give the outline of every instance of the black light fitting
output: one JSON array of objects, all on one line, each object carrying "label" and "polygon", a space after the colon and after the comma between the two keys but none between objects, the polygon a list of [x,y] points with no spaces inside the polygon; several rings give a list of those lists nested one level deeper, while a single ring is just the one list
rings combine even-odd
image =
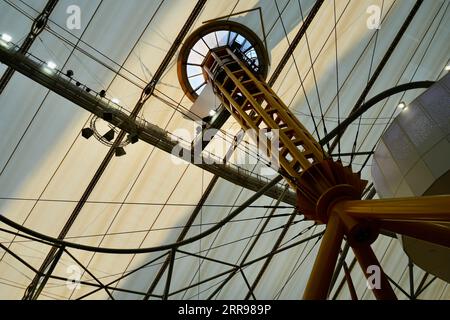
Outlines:
[{"label": "black light fitting", "polygon": [[132,145],[133,144],[134,144],[138,142],[139,140],[138,136],[136,135],[138,134],[130,134],[128,135],[128,139]]},{"label": "black light fitting", "polygon": [[81,131],[82,136],[86,139],[89,139],[94,133],[94,132],[91,128],[87,127],[88,128],[83,128]]},{"label": "black light fitting", "polygon": [[116,147],[115,150],[115,155],[116,157],[120,157],[126,155],[126,153],[123,147]]},{"label": "black light fitting", "polygon": [[110,129],[108,132],[103,135],[103,138],[110,142],[111,141],[114,139],[115,133],[114,129]]}]

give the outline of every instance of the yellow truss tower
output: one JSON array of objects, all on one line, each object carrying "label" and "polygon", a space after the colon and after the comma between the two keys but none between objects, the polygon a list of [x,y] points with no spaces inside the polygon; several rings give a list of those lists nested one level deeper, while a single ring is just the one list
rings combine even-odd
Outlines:
[{"label": "yellow truss tower", "polygon": [[217,96],[243,129],[274,131],[278,133],[278,150],[272,150],[271,136],[254,135],[258,145],[268,156],[278,151],[280,172],[297,192],[299,210],[307,218],[327,225],[304,295],[304,299],[326,299],[342,241],[345,236],[367,278],[369,267],[377,266],[380,271],[380,286],[372,289],[377,299],[397,299],[370,245],[376,240],[380,228],[407,235],[438,244],[450,247],[450,229],[440,224],[440,221],[450,221],[450,196],[440,196],[375,200],[360,200],[367,181],[361,180],[359,174],[353,173],[350,167],[345,167],[338,161],[334,161],[325,153],[320,145],[293,114],[264,80],[253,72],[258,66],[239,51],[227,46],[222,46],[209,51],[202,65],[205,78],[212,84]]}]

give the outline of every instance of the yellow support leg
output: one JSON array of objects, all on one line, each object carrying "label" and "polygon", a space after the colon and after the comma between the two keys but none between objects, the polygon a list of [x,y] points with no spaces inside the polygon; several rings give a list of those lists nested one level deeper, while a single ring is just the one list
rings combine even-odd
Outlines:
[{"label": "yellow support leg", "polygon": [[327,299],[329,288],[343,238],[343,226],[338,215],[332,213],[329,219],[325,233],[321,242],[320,247],[303,296],[303,299],[310,300],[323,300]]},{"label": "yellow support leg", "polygon": [[[354,253],[357,260],[361,267],[363,272],[367,278],[374,276],[379,277],[380,286],[379,288],[375,287],[371,289],[377,300],[398,300],[390,284],[388,279],[380,265],[370,245],[365,246],[357,247],[352,247]],[[369,272],[374,266],[378,267],[379,273],[375,273]]]}]

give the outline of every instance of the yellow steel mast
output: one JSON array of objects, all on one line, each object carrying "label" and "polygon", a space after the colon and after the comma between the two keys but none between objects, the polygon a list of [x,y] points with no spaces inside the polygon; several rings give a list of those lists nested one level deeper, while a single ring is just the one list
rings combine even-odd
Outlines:
[{"label": "yellow steel mast", "polygon": [[252,71],[259,66],[238,51],[233,51],[228,45],[210,50],[203,63],[203,70],[206,78],[212,85],[217,96],[243,129],[278,131],[278,150],[273,150],[268,136],[255,135],[258,146],[269,155],[278,152],[280,172],[297,192],[299,210],[307,218],[327,225],[304,295],[304,299],[326,299],[342,241],[345,236],[366,276],[369,266],[379,266],[381,287],[372,289],[377,299],[397,299],[388,280],[370,246],[379,235],[379,227],[450,247],[450,229],[433,222],[438,221],[450,221],[450,196],[419,197],[406,199],[360,200],[366,184],[350,167],[345,167],[338,161],[333,161],[323,150],[320,145],[267,84]]}]

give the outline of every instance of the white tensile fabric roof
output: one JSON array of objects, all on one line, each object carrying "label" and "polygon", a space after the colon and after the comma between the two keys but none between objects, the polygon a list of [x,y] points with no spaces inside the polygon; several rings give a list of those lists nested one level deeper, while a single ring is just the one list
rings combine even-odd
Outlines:
[{"label": "white tensile fabric roof", "polygon": [[[44,234],[57,237],[104,157],[108,148],[92,138],[87,140],[79,135],[90,116],[88,112],[16,72],[0,97],[0,213],[18,223]],[[53,60],[61,70],[74,70],[76,79],[96,91],[107,90],[108,97],[119,99],[121,105],[131,110],[138,100],[142,89],[154,74],[196,3],[192,0],[60,0],[51,14],[47,29],[39,35],[29,52],[45,61]],[[323,125],[329,131],[347,116],[415,3],[411,0],[326,0],[273,87],[276,92],[306,126],[314,132],[313,116],[323,138]],[[66,237],[68,241],[95,246],[118,248],[150,247],[174,242],[212,178],[211,174],[189,163],[174,164],[169,155],[143,142],[126,146],[126,155],[112,159]],[[226,271],[239,264],[271,210],[263,207],[277,202],[269,197],[262,197],[219,231],[179,249],[199,256],[177,252],[170,285],[170,299],[206,299],[227,277]],[[437,80],[444,74],[450,51],[450,1],[436,0],[424,2],[370,92],[368,98],[398,84],[422,80]],[[204,21],[238,12],[260,7],[270,56],[269,77],[279,62],[314,3],[310,0],[208,0],[189,32],[196,30]],[[254,291],[257,299],[298,299],[302,296],[320,240],[314,239],[275,255]],[[189,109],[193,102],[185,97],[178,80],[175,55],[157,86],[155,94],[172,102],[172,107],[153,95],[146,103],[140,115],[150,122],[171,132],[181,128],[194,130],[194,124],[181,114],[182,107]],[[351,152],[358,131],[356,151],[371,151],[390,121],[399,101],[410,102],[424,90],[411,90],[404,94],[397,94],[373,107],[347,130],[340,144],[341,153]],[[190,237],[206,230],[229,214],[232,209],[250,197],[253,192],[219,179],[186,237]],[[165,252],[131,255],[105,254],[69,249],[70,253],[105,285]],[[19,46],[29,32],[32,22],[45,6],[46,0],[2,0],[0,4],[0,33],[8,33]],[[21,299],[34,276],[34,272],[11,255],[0,250],[0,299]],[[373,247],[387,274],[409,293],[408,260],[398,240],[381,235]],[[115,299],[141,299],[139,292],[146,292],[165,259],[160,259],[110,286],[110,292]],[[51,247],[45,244],[1,232],[1,243],[38,270]],[[245,261],[250,261],[270,252],[293,210],[282,203]],[[265,261],[261,260],[242,269],[213,297],[217,299],[243,299],[249,291],[246,282],[253,283]],[[78,289],[70,289],[64,281],[51,278],[42,292],[39,299],[75,299],[97,289],[84,284]],[[299,215],[281,242],[282,247],[323,230]],[[418,298],[450,299],[450,286],[437,278]],[[254,10],[229,18],[248,26],[263,38],[259,13]],[[359,299],[374,299],[357,264],[351,273]],[[381,7],[382,21],[380,29],[367,28],[367,8],[372,5]],[[68,30],[66,26],[70,4],[81,7],[81,29]],[[69,266],[78,264],[65,252],[52,274],[63,277],[71,276]],[[231,118],[222,128],[231,135],[239,131],[238,125]],[[167,270],[153,292],[157,295],[163,295]],[[99,290],[86,298],[109,299],[106,290]],[[425,272],[416,267],[414,271],[415,286],[419,284]],[[367,156],[357,156],[353,161],[354,169],[359,170]],[[362,171],[363,178],[371,181],[369,160]],[[350,299],[346,284],[338,295],[337,299]],[[83,272],[81,281],[97,283],[89,273]],[[345,261],[350,265],[354,257],[350,251]],[[395,287],[399,298],[406,299],[405,294]],[[339,103],[335,98],[338,84],[340,88]],[[334,288],[333,293],[343,277],[342,272]],[[72,43],[85,51],[73,50]],[[325,115],[323,124],[319,105]],[[2,74],[7,66],[0,65]],[[338,20],[335,33],[335,14]],[[115,287],[130,291],[117,291]]]}]

